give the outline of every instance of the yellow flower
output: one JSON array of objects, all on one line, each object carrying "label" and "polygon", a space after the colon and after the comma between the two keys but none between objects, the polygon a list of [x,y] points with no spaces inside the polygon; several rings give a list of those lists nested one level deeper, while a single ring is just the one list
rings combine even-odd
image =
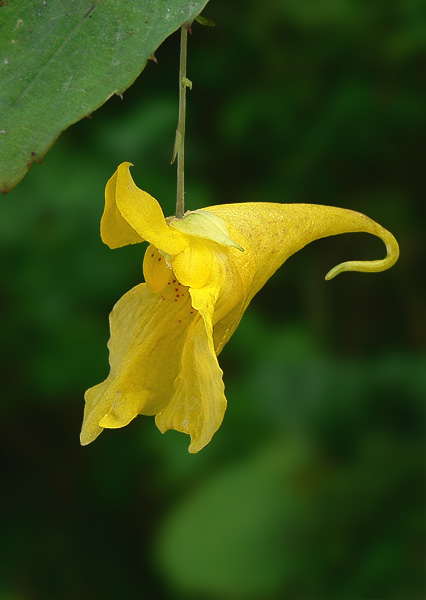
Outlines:
[{"label": "yellow flower", "polygon": [[156,416],[156,423],[161,432],[174,429],[191,435],[190,452],[196,453],[208,443],[221,424],[226,407],[222,372],[216,358],[235,330],[249,302],[286,259],[313,240],[346,232],[368,232],[380,237],[386,245],[388,255],[382,260],[343,263],[331,270],[325,278],[330,279],[342,271],[378,272],[391,267],[399,257],[398,245],[392,234],[362,214],[334,207],[305,204],[246,203],[216,206],[187,213],[183,219],[165,218],[157,201],[134,184],[129,171],[130,163],[122,163],[106,186],[106,202],[101,224],[101,238],[111,249],[148,240],[143,266],[145,281],[126,293],[114,307],[110,317],[110,374],[105,381],[89,389],[85,396],[86,404],[81,439],[83,445],[90,443],[106,428],[114,429],[125,426],[139,414]]}]

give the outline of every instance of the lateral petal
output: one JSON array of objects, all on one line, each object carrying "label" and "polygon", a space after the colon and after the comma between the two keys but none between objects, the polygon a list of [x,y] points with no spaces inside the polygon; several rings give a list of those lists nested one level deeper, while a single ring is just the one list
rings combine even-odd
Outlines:
[{"label": "lateral petal", "polygon": [[199,318],[190,326],[183,351],[181,370],[175,382],[175,392],[170,403],[156,415],[156,423],[162,434],[171,428],[191,436],[190,453],[195,453],[202,449],[208,443],[221,424],[226,408],[226,401],[222,377],[223,373],[219,366],[213,346],[211,335],[207,330],[203,319]]},{"label": "lateral petal", "polygon": [[234,306],[244,299],[244,288],[240,277],[229,257],[229,253],[240,252],[233,248],[222,248],[216,243],[205,241],[213,260],[210,276],[207,283],[202,287],[190,287],[189,291],[193,307],[199,316],[189,329],[183,352],[181,370],[175,382],[176,391],[169,405],[155,416],[157,425],[163,433],[169,429],[174,429],[191,435],[190,453],[196,453],[208,443],[221,424],[226,408],[226,401],[222,373],[217,360],[218,348],[215,344],[213,333],[216,321],[231,313]]},{"label": "lateral petal", "polygon": [[180,358],[185,341],[188,327],[196,315],[191,305],[188,290],[175,281],[173,285],[173,274],[170,270],[170,280],[163,291],[158,294],[152,292],[146,284],[140,284],[124,295],[114,308],[110,316],[111,335],[109,343],[111,369],[108,378],[102,383],[89,389],[85,394],[86,404],[81,439],[83,445],[90,443],[100,434],[103,428],[116,428],[125,426],[138,414],[153,415],[166,406],[174,392],[173,383],[180,369]]}]

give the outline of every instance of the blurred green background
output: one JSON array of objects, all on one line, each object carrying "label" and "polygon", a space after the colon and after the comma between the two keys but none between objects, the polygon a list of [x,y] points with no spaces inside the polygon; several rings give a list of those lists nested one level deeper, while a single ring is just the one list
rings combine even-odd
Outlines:
[{"label": "blurred green background", "polygon": [[254,201],[323,203],[362,211],[394,233],[401,246],[401,258],[392,270],[375,275],[345,274],[326,284],[324,274],[342,260],[381,258],[385,252],[381,242],[365,234],[348,235],[315,242],[289,260],[253,301],[238,329],[220,357],[229,404],[224,423],[209,446],[195,456],[187,454],[188,437],[171,431],[162,436],[151,418],[141,416],[124,429],[104,432],[95,443],[82,449],[78,442],[85,390],[107,376],[108,313],[122,294],[141,281],[144,246],[109,251],[98,235],[105,183],[122,161],[132,161],[135,182],[160,200],[166,214],[174,213],[175,167],[170,165],[177,115],[178,33],[166,40],[133,87],[63,134],[40,165],[34,165],[18,187],[0,200],[2,354],[0,364],[2,383],[2,503],[0,600],[172,599],[409,600],[424,598],[426,330],[423,250],[424,230],[419,216],[424,200],[424,99],[421,94],[426,50],[426,24],[423,0],[272,0],[268,2],[212,0],[204,14],[217,22],[214,29],[194,24],[189,50],[188,75],[194,84],[188,98],[186,193],[188,210],[219,203]]}]

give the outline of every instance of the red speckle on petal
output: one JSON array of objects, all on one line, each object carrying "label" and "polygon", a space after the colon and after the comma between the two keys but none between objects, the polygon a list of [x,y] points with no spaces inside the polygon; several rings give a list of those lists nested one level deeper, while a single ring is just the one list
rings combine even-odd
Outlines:
[{"label": "red speckle on petal", "polygon": [[151,257],[154,257],[154,253],[153,254],[152,252]]},{"label": "red speckle on petal", "polygon": [[157,259],[159,260],[158,261],[160,262],[161,261],[161,257]]}]

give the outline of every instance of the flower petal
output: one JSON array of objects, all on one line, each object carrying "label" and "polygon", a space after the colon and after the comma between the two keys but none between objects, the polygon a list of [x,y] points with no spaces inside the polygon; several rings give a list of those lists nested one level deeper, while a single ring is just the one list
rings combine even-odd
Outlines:
[{"label": "flower petal", "polygon": [[173,258],[172,263],[173,270],[181,284],[189,287],[200,288],[207,284],[211,275],[213,264],[213,260],[212,243],[207,241],[195,238],[189,238],[189,246],[184,251]]},{"label": "flower petal", "polygon": [[153,245],[149,245],[145,253],[143,264],[143,270],[145,281],[146,283],[153,292],[157,293],[163,290],[170,281],[171,273],[171,268],[168,267],[165,257],[160,255],[157,249]]},{"label": "flower petal", "polygon": [[101,222],[101,233],[103,241],[112,248],[146,240],[167,254],[174,255],[184,250],[187,246],[188,242],[185,235],[167,225],[161,208],[158,202],[146,192],[139,189],[134,183],[129,171],[130,162],[120,164],[115,174],[108,182],[106,190],[106,201],[105,210]]},{"label": "flower petal", "polygon": [[222,377],[223,373],[219,366],[212,342],[211,333],[207,331],[203,318],[198,318],[190,327],[183,351],[181,370],[175,382],[176,391],[170,403],[156,415],[156,423],[162,434],[170,428],[191,435],[191,442],[188,452],[195,453],[202,449],[208,443],[221,424],[226,408],[226,401]]},{"label": "flower petal", "polygon": [[[204,286],[191,286],[189,289],[192,305],[198,317],[190,327],[182,356],[182,365],[181,370],[175,382],[176,391],[169,405],[155,416],[157,425],[163,433],[169,429],[174,429],[191,435],[190,453],[195,453],[202,449],[210,440],[222,422],[226,406],[222,373],[217,360],[217,354],[213,338],[213,332],[215,321],[232,311],[233,306],[244,298],[244,289],[241,279],[230,258],[230,254],[239,253],[235,248],[220,247],[217,243],[204,240],[191,240],[190,248],[195,241],[195,253],[199,250],[198,245],[207,249],[212,261],[212,265],[208,280]],[[203,264],[202,252],[192,263],[192,268]],[[173,268],[177,276],[176,263],[187,250],[173,260]]]},{"label": "flower petal", "polygon": [[126,426],[137,414],[153,415],[166,406],[174,392],[173,383],[180,369],[180,359],[189,326],[196,316],[191,304],[187,288],[180,286],[170,270],[170,280],[161,294],[154,294],[146,284],[140,284],[124,295],[111,312],[111,337],[109,342],[111,371],[107,379],[102,383],[88,390],[85,397],[86,405],[81,440],[82,445],[90,443],[99,435],[104,427],[115,428]]},{"label": "flower petal", "polygon": [[105,191],[105,206],[101,221],[101,235],[103,242],[112,249],[144,241],[140,236],[129,224],[123,217],[118,209],[116,202],[116,191],[117,173],[116,171],[107,183]]}]

